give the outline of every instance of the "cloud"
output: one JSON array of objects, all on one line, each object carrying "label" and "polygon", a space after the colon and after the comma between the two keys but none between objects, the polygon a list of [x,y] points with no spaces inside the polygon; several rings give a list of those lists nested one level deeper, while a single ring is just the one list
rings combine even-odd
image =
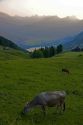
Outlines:
[{"label": "cloud", "polygon": [[83,19],[83,0],[0,0],[0,11],[3,12],[7,13],[11,15],[27,16],[36,15],[58,15],[60,17],[70,16],[74,15],[81,19]]},{"label": "cloud", "polygon": [[6,1],[4,0],[0,0],[0,2]]}]

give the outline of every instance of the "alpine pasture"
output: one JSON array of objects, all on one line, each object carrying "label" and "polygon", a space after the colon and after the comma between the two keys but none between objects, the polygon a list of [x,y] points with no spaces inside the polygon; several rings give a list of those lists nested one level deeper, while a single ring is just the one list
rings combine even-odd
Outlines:
[{"label": "alpine pasture", "polygon": [[[39,59],[30,59],[25,55],[23,54],[21,55],[17,53],[12,53],[7,55],[7,53],[3,54],[3,52],[0,52],[0,125],[83,125],[83,57],[83,53],[76,52],[76,53],[72,52],[66,53],[61,54],[55,57],[44,59],[45,58]],[[36,95],[41,92],[46,91],[55,91],[58,90],[65,90],[67,94],[66,99],[66,111],[64,112],[59,113],[59,110],[58,113],[55,107],[51,108],[47,108],[47,115],[44,117],[42,112],[40,108],[35,108],[29,112],[29,113],[22,117],[21,118],[20,113],[24,107],[24,106],[28,100],[29,101]],[[66,68],[70,71],[69,75],[64,72],[62,72],[62,68]],[[82,56],[78,56],[81,54]]]}]

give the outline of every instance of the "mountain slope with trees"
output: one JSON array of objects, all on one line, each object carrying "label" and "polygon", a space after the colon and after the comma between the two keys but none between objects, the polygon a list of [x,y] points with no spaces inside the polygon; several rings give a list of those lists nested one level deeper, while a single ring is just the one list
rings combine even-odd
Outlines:
[{"label": "mountain slope with trees", "polygon": [[0,59],[5,60],[18,59],[29,58],[29,53],[23,50],[14,43],[11,41],[1,36],[0,37]]},{"label": "mountain slope with trees", "polygon": [[16,44],[9,40],[1,36],[0,37],[0,46],[7,47],[15,49],[20,49]]}]

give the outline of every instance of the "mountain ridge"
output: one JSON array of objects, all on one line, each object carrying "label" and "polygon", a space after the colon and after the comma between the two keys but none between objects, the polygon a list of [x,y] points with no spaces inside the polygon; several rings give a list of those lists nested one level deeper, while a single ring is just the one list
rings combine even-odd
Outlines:
[{"label": "mountain ridge", "polygon": [[[63,38],[67,36],[69,36],[74,35],[82,30],[83,30],[83,20],[75,19],[76,18],[72,19],[71,17],[61,18],[60,18],[56,16],[46,16],[38,17],[40,16],[25,17],[13,16],[13,17],[8,15],[4,15],[5,16],[0,16],[0,35],[6,37],[11,40],[16,42],[14,43],[16,43],[20,41],[24,41],[28,43],[30,41],[36,41],[44,39],[45,40],[50,40],[55,39],[55,40]],[[0,14],[2,15],[4,14]]]},{"label": "mountain ridge", "polygon": [[82,31],[76,35],[73,40],[69,42],[64,44],[64,48],[67,50],[69,50],[73,49],[77,47],[83,48],[83,31]]}]

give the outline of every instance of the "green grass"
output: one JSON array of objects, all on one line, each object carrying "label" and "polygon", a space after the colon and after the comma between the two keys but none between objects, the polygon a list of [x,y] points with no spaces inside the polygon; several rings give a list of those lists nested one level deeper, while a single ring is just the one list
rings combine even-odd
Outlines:
[{"label": "green grass", "polygon": [[[83,53],[67,53],[61,54],[56,57],[51,58],[47,59],[27,59],[25,55],[20,57],[20,54],[16,54],[19,56],[13,56],[12,54],[12,60],[10,55],[8,60],[7,57],[6,59],[8,53],[5,53],[4,60],[2,57],[1,59],[2,55],[0,51],[0,125],[83,125],[83,57]],[[37,108],[32,110],[32,111],[23,118],[19,118],[16,122],[15,120],[19,114],[22,110],[26,102],[32,99],[34,96],[43,91],[55,91],[57,90],[64,90],[67,92],[66,103],[66,110],[65,112],[61,114],[57,113],[56,108],[47,108],[47,113],[46,117],[43,117],[43,113],[42,113],[41,109]],[[70,73],[69,75],[61,72],[61,68],[65,68],[69,69]],[[82,56],[78,56],[81,54]]]},{"label": "green grass", "polygon": [[9,50],[5,50],[2,48],[1,47],[0,54],[0,60],[11,60],[18,59],[29,58],[29,54],[23,51],[9,48]]}]

